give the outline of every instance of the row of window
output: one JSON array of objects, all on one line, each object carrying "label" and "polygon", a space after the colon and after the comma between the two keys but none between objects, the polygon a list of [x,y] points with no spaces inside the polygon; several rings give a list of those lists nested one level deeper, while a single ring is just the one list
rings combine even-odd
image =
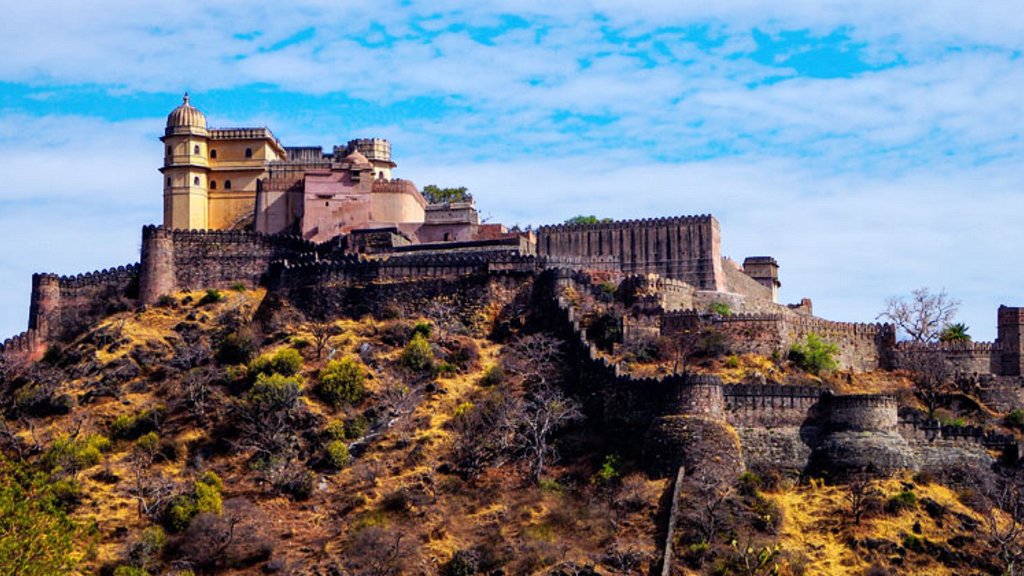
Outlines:
[{"label": "row of window", "polygon": [[[245,153],[245,158],[252,158],[253,153],[251,148],[246,148]],[[210,152],[210,156],[213,160],[217,158],[217,150],[211,148]],[[201,153],[199,145],[195,145],[193,154],[198,155]],[[172,146],[167,146],[166,152],[168,156],[172,155]]]},{"label": "row of window", "polygon": [[[228,190],[233,188],[230,180],[224,180],[224,189]],[[210,181],[210,189],[213,190],[217,189],[217,181]],[[193,180],[193,184],[196,186],[200,185],[200,179],[197,175]],[[167,179],[167,185],[169,188],[172,184],[172,180],[169,176]]]}]

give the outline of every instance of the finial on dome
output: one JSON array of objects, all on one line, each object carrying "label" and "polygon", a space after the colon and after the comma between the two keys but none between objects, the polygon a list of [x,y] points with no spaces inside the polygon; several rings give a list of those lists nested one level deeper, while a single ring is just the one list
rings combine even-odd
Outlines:
[{"label": "finial on dome", "polygon": [[187,105],[189,104],[189,95],[187,91],[184,94],[183,99],[183,103]]}]

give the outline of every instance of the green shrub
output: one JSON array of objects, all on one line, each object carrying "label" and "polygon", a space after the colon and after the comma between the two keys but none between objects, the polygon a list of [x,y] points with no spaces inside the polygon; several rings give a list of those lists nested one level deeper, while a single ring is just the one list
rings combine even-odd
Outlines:
[{"label": "green shrub", "polygon": [[427,321],[421,321],[416,323],[413,327],[411,335],[413,338],[417,335],[421,335],[425,338],[429,338],[431,335],[433,330],[433,326],[431,322]]},{"label": "green shrub", "polygon": [[203,297],[198,301],[197,305],[202,306],[208,304],[217,303],[222,301],[226,298],[218,290],[212,289],[207,289]]},{"label": "green shrub", "polygon": [[553,479],[540,479],[538,485],[542,491],[549,492],[556,494],[563,494],[564,488],[560,483]]},{"label": "green shrub", "polygon": [[733,312],[729,304],[722,302],[714,302],[708,305],[708,311],[713,314],[720,316],[731,316]]},{"label": "green shrub", "polygon": [[503,370],[500,365],[493,365],[488,368],[478,382],[479,386],[488,387],[496,386],[502,383],[505,377]]},{"label": "green shrub", "polygon": [[345,439],[351,440],[355,440],[363,437],[368,429],[369,423],[364,415],[359,415],[345,420]]},{"label": "green shrub", "polygon": [[151,453],[155,451],[159,442],[159,437],[156,432],[150,432],[140,436],[136,443],[136,447],[144,451]]},{"label": "green shrub", "polygon": [[920,552],[924,550],[924,547],[922,539],[912,534],[906,534],[903,539],[902,544],[905,549],[917,552]]},{"label": "green shrub", "polygon": [[219,342],[217,347],[216,358],[219,363],[223,365],[248,364],[255,354],[257,347],[251,336],[247,334],[238,332],[231,332],[222,338]]},{"label": "green shrub", "polygon": [[1005,423],[1007,427],[1014,428],[1020,430],[1024,429],[1024,412],[1020,409],[1016,409],[1005,415]]},{"label": "green shrub", "polygon": [[168,294],[164,294],[159,297],[157,302],[157,306],[165,308],[172,308],[177,306],[178,300],[173,296]]},{"label": "green shrub", "polygon": [[739,368],[740,364],[740,360],[737,355],[733,354],[728,356],[725,361],[725,366],[732,369]]},{"label": "green shrub", "polygon": [[252,408],[266,408],[271,409],[281,406],[293,406],[301,394],[301,385],[295,377],[288,377],[278,374],[260,374],[257,378],[255,383],[245,397],[245,402]]},{"label": "green shrub", "polygon": [[448,378],[456,376],[458,371],[457,367],[453,364],[449,362],[445,361],[440,363],[436,366],[434,371],[436,376],[441,377],[448,377]]},{"label": "green shrub", "polygon": [[197,505],[191,494],[180,494],[172,499],[170,503],[165,510],[163,517],[163,524],[167,530],[173,533],[179,533],[187,529],[192,519],[197,513]]},{"label": "green shrub", "polygon": [[415,334],[403,350],[399,359],[401,365],[413,371],[426,371],[432,368],[434,361],[434,355],[429,343],[422,334]]},{"label": "green shrub", "polygon": [[165,510],[163,517],[163,524],[170,532],[179,533],[187,529],[194,517],[201,513],[208,512],[216,514],[220,514],[222,510],[222,484],[219,478],[211,472],[206,472],[193,484],[192,491],[175,496]]},{"label": "green shrub", "polygon": [[210,486],[214,488],[219,492],[223,492],[223,483],[219,476],[212,471],[207,471],[202,474],[197,482]]},{"label": "green shrub", "polygon": [[621,477],[621,472],[619,468],[621,463],[621,458],[616,454],[610,454],[605,457],[600,470],[592,477],[591,482],[595,484],[605,485],[613,483]]},{"label": "green shrub", "polygon": [[138,567],[126,565],[121,565],[116,568],[113,573],[114,576],[149,576],[148,570]]},{"label": "green shrub", "polygon": [[247,289],[245,284],[241,282],[237,282],[230,285],[230,289],[231,289],[238,292],[245,292]]},{"label": "green shrub", "polygon": [[220,515],[222,508],[222,500],[220,490],[215,486],[197,481],[194,486],[194,495],[196,503],[196,510],[197,514],[208,512]]},{"label": "green shrub", "polygon": [[324,430],[326,437],[332,440],[342,440],[347,438],[345,422],[339,419],[337,420],[333,420],[327,424]]},{"label": "green shrub", "polygon": [[300,351],[310,347],[313,344],[308,340],[301,337],[294,337],[289,340],[292,347]]},{"label": "green shrub", "polygon": [[59,471],[73,475],[79,471],[94,466],[101,461],[103,452],[109,449],[110,441],[102,435],[94,434],[78,438],[73,438],[66,434],[61,434],[56,437],[41,457],[40,462],[44,469],[51,471]]},{"label": "green shrub", "polygon": [[962,418],[942,418],[941,422],[943,426],[962,427],[966,426],[966,421]]},{"label": "green shrub", "polygon": [[151,409],[146,409],[139,413],[134,415],[120,415],[111,425],[111,436],[115,439],[121,439],[134,440],[145,434],[155,431],[158,427],[163,418],[165,410],[163,406],[158,406]]},{"label": "green shrub", "polygon": [[455,407],[453,414],[453,419],[457,419],[465,416],[471,412],[475,405],[471,402],[464,402]]},{"label": "green shrub", "polygon": [[333,440],[326,446],[326,462],[333,470],[342,470],[350,463],[350,456],[346,444],[340,440]]},{"label": "green shrub", "polygon": [[816,375],[834,370],[838,367],[834,357],[839,352],[835,344],[824,341],[815,333],[809,333],[803,343],[794,344],[791,348],[789,354],[789,359],[802,369]]},{"label": "green shrub", "polygon": [[902,512],[917,509],[918,505],[916,494],[908,490],[904,490],[888,499],[885,506],[886,511],[893,514],[898,514]]},{"label": "green shrub", "polygon": [[756,473],[749,471],[745,471],[738,476],[738,488],[740,493],[746,496],[753,496],[759,493],[762,487],[763,483],[762,479]]},{"label": "green shrub", "polygon": [[324,401],[336,408],[346,404],[356,404],[362,401],[366,391],[365,386],[366,370],[355,358],[347,357],[340,360],[334,360],[328,363],[320,372],[318,378],[317,392]]},{"label": "green shrub", "polygon": [[287,376],[291,376],[299,372],[302,367],[302,358],[299,352],[293,348],[282,348],[272,355],[262,355],[253,360],[249,365],[248,370],[250,375],[254,376],[260,374],[270,374],[275,373]]}]

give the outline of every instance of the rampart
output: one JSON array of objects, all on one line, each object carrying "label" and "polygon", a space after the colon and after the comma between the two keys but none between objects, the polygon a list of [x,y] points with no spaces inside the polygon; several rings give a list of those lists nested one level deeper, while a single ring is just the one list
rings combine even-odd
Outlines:
[{"label": "rampart", "polygon": [[273,235],[243,231],[197,231],[175,230],[147,225],[143,230],[140,279],[140,299],[143,304],[153,304],[161,295],[180,290],[211,288],[227,288],[234,284],[241,284],[251,289],[259,284],[268,270],[272,261],[290,258],[296,259],[305,254],[317,254],[318,245],[295,236]]},{"label": "rampart", "polygon": [[34,274],[32,278],[32,290],[30,299],[29,330],[34,336],[25,338],[35,347],[40,347],[46,342],[70,334],[102,317],[129,308],[137,296],[139,264],[133,264],[72,276],[60,276],[53,274]]},{"label": "rampart", "polygon": [[700,289],[725,290],[728,285],[722,267],[719,225],[712,215],[621,221],[605,223],[544,226],[537,231],[538,254],[552,256],[614,256],[620,260],[622,272],[643,274],[652,273],[686,282]]},{"label": "rampart", "polygon": [[663,336],[678,337],[705,329],[714,329],[730,337],[730,343],[735,352],[769,355],[777,351],[784,352],[813,333],[838,347],[837,360],[842,368],[858,371],[869,371],[888,365],[887,353],[895,344],[895,329],[889,324],[868,324],[835,322],[793,314],[735,314],[723,316],[695,310],[666,313],[662,318],[661,325]]},{"label": "rampart", "polygon": [[1002,367],[1003,345],[997,342],[944,342],[922,343],[906,341],[897,343],[892,351],[892,367],[902,367],[909,356],[917,354],[930,354],[941,355],[952,363],[957,370],[970,374],[999,374]]}]

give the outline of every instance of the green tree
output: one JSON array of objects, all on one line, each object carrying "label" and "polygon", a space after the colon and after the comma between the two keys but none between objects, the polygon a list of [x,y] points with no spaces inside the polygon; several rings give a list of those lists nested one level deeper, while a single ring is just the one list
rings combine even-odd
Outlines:
[{"label": "green tree", "polygon": [[577,224],[591,224],[612,222],[612,218],[599,218],[594,215],[577,215],[566,220],[565,223],[570,225]]},{"label": "green tree", "polygon": [[433,184],[424,186],[422,193],[423,197],[431,204],[443,204],[466,201],[471,197],[466,187],[445,188],[441,188]]},{"label": "green tree", "polygon": [[0,574],[36,575],[72,573],[82,560],[83,549],[91,543],[91,536],[87,537],[84,526],[72,520],[61,506],[56,484],[48,481],[46,475],[33,471],[23,464],[10,461],[0,455]]},{"label": "green tree", "polygon": [[970,342],[972,339],[968,333],[969,327],[962,323],[951,323],[944,328],[939,337],[939,340],[943,342]]},{"label": "green tree", "polygon": [[839,352],[835,344],[822,340],[816,333],[809,333],[803,342],[792,345],[789,355],[790,359],[799,367],[815,375],[837,369],[837,363],[834,357]]}]

